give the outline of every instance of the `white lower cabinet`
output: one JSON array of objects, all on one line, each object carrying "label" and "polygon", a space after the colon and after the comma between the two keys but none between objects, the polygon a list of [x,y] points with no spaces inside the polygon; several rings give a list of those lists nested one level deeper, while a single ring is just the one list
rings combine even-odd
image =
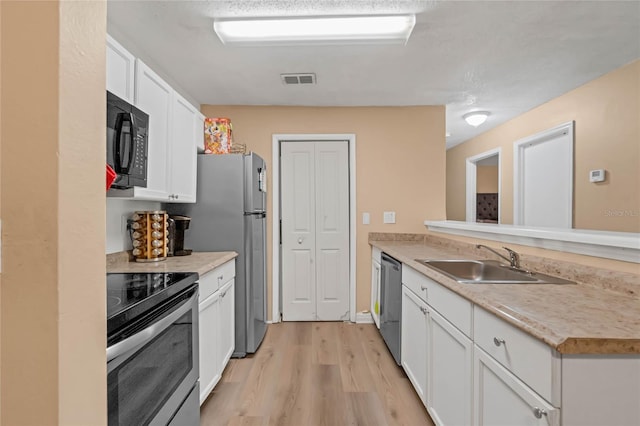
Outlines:
[{"label": "white lower cabinet", "polygon": [[560,411],[549,404],[479,347],[475,346],[474,353],[475,386],[474,399],[474,425],[482,426],[497,425],[517,425],[528,426],[539,425],[552,426],[559,425],[560,419]]},{"label": "white lower cabinet", "polygon": [[473,342],[459,330],[433,309],[430,309],[429,328],[428,332],[429,340],[428,360],[429,364],[428,372],[429,382],[427,405],[429,413],[437,425],[470,425],[472,418],[472,384]]},{"label": "white lower cabinet", "polygon": [[416,392],[423,402],[437,426],[604,426],[640,426],[640,357],[636,354],[561,354],[548,345],[408,266],[403,264],[402,276],[401,358],[403,367]]},{"label": "white lower cabinet", "polygon": [[235,348],[235,260],[232,260],[200,277],[199,324],[199,359],[200,381],[200,405],[204,402],[219,381],[226,366]]},{"label": "white lower cabinet", "polygon": [[401,346],[401,363],[414,388],[425,405],[427,400],[427,369],[428,329],[429,311],[425,302],[403,284],[402,289]]},{"label": "white lower cabinet", "polygon": [[224,369],[235,349],[235,280],[232,279],[224,285],[220,291],[220,320],[218,354],[219,363],[222,367],[221,370]]},{"label": "white lower cabinet", "polygon": [[202,404],[219,380],[221,375],[221,371],[219,367],[218,360],[220,349],[220,341],[218,321],[220,314],[220,293],[216,292],[199,304],[199,358],[200,380],[200,404]]}]

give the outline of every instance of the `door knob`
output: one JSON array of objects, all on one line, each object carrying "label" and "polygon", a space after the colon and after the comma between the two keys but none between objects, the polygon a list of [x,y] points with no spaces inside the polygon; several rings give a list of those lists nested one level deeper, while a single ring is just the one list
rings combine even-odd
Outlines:
[{"label": "door knob", "polygon": [[302,244],[303,240],[303,238],[298,238],[298,244]]}]

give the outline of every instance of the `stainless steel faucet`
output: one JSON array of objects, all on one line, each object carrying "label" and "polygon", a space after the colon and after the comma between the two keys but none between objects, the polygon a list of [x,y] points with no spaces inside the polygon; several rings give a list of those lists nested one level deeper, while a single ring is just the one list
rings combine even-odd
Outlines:
[{"label": "stainless steel faucet", "polygon": [[513,250],[507,247],[501,247],[509,253],[509,258],[501,254],[492,248],[482,244],[479,244],[475,247],[479,249],[484,248],[492,252],[498,256],[509,262],[512,268],[521,269],[520,264],[520,255]]}]

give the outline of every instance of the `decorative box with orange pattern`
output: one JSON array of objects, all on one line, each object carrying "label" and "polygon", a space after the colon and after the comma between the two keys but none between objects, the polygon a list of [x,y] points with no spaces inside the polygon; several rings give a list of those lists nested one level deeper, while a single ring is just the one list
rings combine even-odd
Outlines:
[{"label": "decorative box with orange pattern", "polygon": [[225,154],[230,153],[232,141],[232,127],[230,119],[226,118],[205,118],[204,131],[205,138],[204,142],[205,154]]}]

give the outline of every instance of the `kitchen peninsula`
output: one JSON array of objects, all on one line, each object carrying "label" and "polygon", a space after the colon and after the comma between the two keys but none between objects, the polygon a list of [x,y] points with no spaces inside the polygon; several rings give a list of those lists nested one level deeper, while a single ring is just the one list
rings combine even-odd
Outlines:
[{"label": "kitchen peninsula", "polygon": [[[532,284],[462,284],[420,263],[415,259],[496,259],[493,254],[476,248],[472,243],[435,234],[373,234],[369,235],[375,265],[377,253],[383,252],[402,262],[403,311],[402,316],[402,365],[433,419],[444,424],[520,423],[527,418],[543,419],[541,424],[562,425],[640,424],[640,410],[637,403],[640,397],[640,275],[526,254],[521,258],[522,268],[575,281],[576,285]],[[498,243],[478,241],[499,248]]]}]

